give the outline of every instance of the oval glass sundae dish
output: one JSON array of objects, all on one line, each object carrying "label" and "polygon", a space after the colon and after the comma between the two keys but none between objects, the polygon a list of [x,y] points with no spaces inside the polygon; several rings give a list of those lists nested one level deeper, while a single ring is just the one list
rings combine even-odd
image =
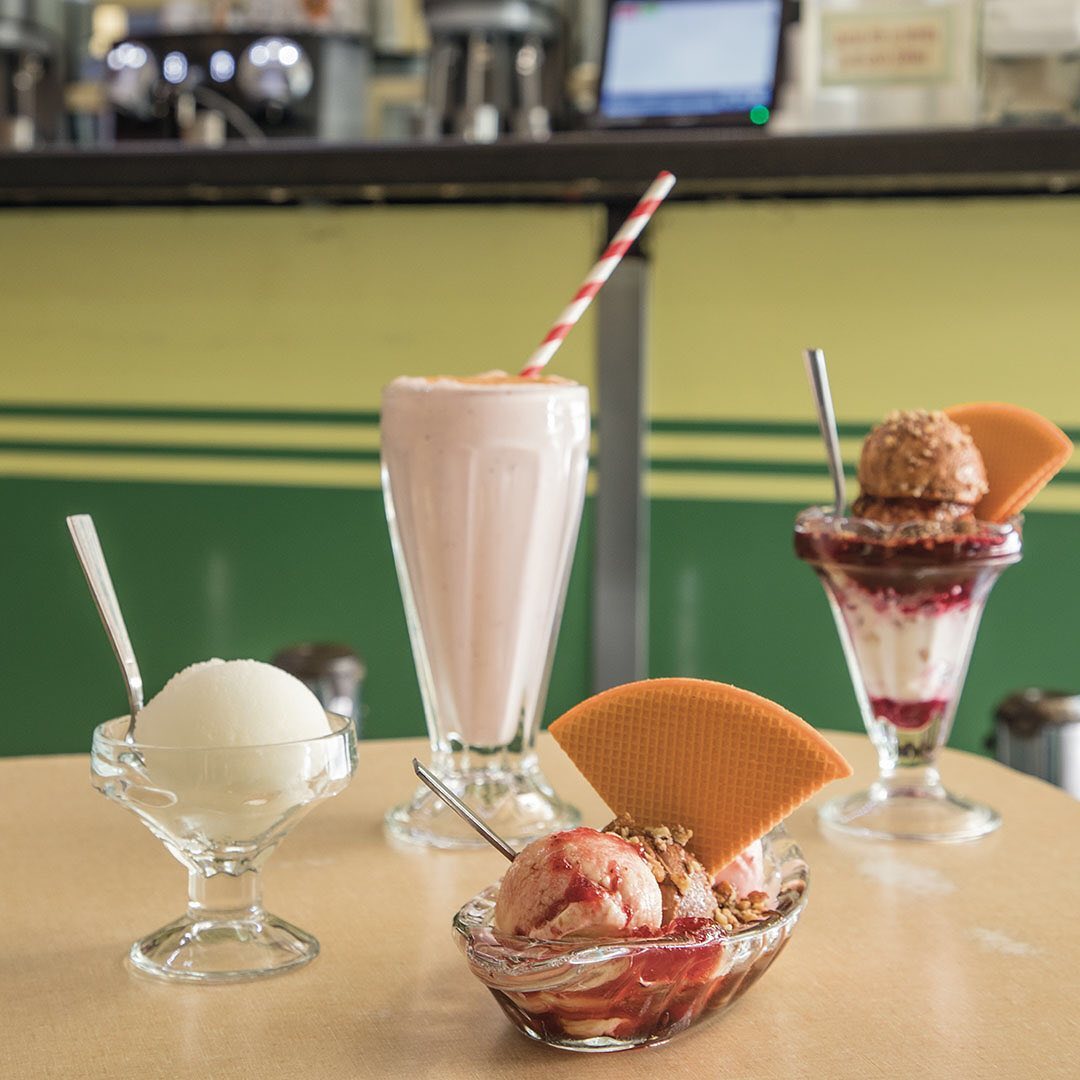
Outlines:
[{"label": "oval glass sundae dish", "polygon": [[692,679],[657,679],[615,688],[583,702],[551,725],[554,737],[608,805],[623,809],[603,831],[579,827],[534,841],[516,856],[502,881],[473,898],[453,919],[455,937],[473,974],[488,988],[515,1027],[530,1038],[564,1049],[598,1053],[663,1042],[705,1016],[719,1011],[748,989],[778,956],[790,936],[805,904],[808,871],[797,846],[785,834],[780,820],[825,783],[850,773],[847,763],[808,725],[772,702],[734,687]]},{"label": "oval glass sundae dish", "polygon": [[284,971],[305,964],[319,954],[316,938],[263,909],[259,870],[294,824],[320,801],[342,791],[357,766],[353,721],[323,711],[313,693],[292,675],[253,660],[198,663],[181,672],[138,714],[134,742],[126,741],[128,717],[107,721],[94,731],[91,758],[92,785],[104,795],[133,811],[189,871],[189,902],[186,914],[131,946],[130,960],[140,971],[160,977],[193,981],[227,981]]},{"label": "oval glass sundae dish", "polygon": [[815,569],[828,595],[864,723],[879,756],[880,775],[869,790],[832,801],[820,811],[824,823],[860,835],[948,841],[970,840],[995,829],[1001,820],[993,809],[949,792],[941,783],[935,760],[949,736],[981,617],[989,594],[1000,573],[1022,557],[1020,517],[984,518],[986,511],[1014,515],[1059,466],[1035,463],[1035,479],[1021,472],[1022,498],[1003,490],[1003,469],[1015,471],[1025,452],[1000,436],[1018,416],[1026,425],[1032,415],[1009,406],[964,406],[958,412],[975,426],[988,448],[985,457],[971,430],[946,412],[894,412],[870,432],[863,447],[858,470],[861,492],[848,517],[820,507],[803,511],[795,521],[795,553]]},{"label": "oval glass sundae dish", "polygon": [[[654,929],[642,926],[619,935],[601,915],[605,936],[582,936],[582,913],[579,909],[577,933],[554,939],[503,932],[496,925],[501,886],[491,886],[464,906],[453,919],[455,937],[473,974],[485,984],[515,1027],[530,1038],[564,1049],[591,1052],[611,1051],[665,1042],[703,1017],[716,1014],[745,992],[768,968],[784,948],[803,909],[809,874],[796,844],[778,827],[763,840],[763,889],[751,898],[732,896],[722,913],[729,926],[712,917],[680,917]],[[599,900],[570,900],[580,909]],[[578,883],[578,893],[590,893]]]}]

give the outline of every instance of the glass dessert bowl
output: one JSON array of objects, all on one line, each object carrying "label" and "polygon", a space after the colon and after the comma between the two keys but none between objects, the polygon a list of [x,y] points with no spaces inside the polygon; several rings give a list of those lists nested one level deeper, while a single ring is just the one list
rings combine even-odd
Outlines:
[{"label": "glass dessert bowl", "polygon": [[727,1008],[763,974],[784,948],[805,906],[808,869],[797,846],[779,826],[763,838],[765,878],[775,916],[732,932],[705,920],[678,920],[666,935],[548,941],[498,933],[492,923],[499,885],[491,886],[468,902],[453,919],[454,936],[473,974],[488,988],[512,1024],[529,1038],[561,1049],[583,1052],[608,1052],[664,1043],[699,1020]]},{"label": "glass dessert bowl", "polygon": [[962,525],[928,523],[884,524],[859,517],[838,517],[827,508],[809,508],[796,517],[795,553],[814,568],[824,587],[835,620],[864,723],[879,758],[879,776],[869,789],[828,802],[819,813],[824,824],[855,835],[954,842],[974,839],[996,828],[1001,821],[995,810],[947,791],[935,766],[940,751],[948,740],[982,614],[990,591],[1003,570],[1022,558],[1021,519],[999,524],[979,521]]},{"label": "glass dessert bowl", "polygon": [[187,913],[132,945],[129,956],[133,966],[148,974],[172,980],[221,982],[286,971],[309,962],[319,953],[319,943],[310,934],[267,912],[262,905],[260,871],[267,858],[292,827],[319,802],[344,790],[356,768],[355,727],[350,719],[327,713],[330,728],[326,735],[297,741],[262,745],[183,748],[155,746],[126,741],[127,716],[103,723],[94,732],[91,755],[91,782],[98,791],[135,813],[189,871],[189,895]]}]

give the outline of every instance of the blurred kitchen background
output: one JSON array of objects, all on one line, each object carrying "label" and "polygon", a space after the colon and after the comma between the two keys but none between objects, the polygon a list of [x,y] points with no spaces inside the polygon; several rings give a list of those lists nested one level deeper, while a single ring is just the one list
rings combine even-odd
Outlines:
[{"label": "blurred kitchen background", "polygon": [[[0,0],[0,144],[20,150],[57,143],[88,147],[135,139],[173,139],[205,146],[292,136],[330,141],[434,139],[449,134],[484,143],[505,134],[542,140],[554,131],[587,126],[595,115],[610,5],[623,17],[647,20],[656,4],[627,0],[611,5],[604,0],[162,0],[141,0],[127,5],[76,0]],[[753,117],[777,131],[868,129],[976,123],[1068,123],[1080,110],[1080,2],[1067,0],[747,0],[747,24],[760,16],[782,20],[784,41],[776,101]]]}]

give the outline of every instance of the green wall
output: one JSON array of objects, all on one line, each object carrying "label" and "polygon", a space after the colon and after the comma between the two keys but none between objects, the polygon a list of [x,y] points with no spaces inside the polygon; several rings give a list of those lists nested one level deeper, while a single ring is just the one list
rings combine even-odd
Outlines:
[{"label": "green wall", "polygon": [[[653,558],[651,576],[651,675],[685,674],[735,683],[771,697],[819,727],[861,731],[862,723],[826,598],[815,574],[792,554],[791,529],[799,504],[659,500],[652,503]],[[1080,576],[1071,570],[1080,539],[1080,519],[1068,514],[1031,513],[1025,525],[1025,558],[1004,574],[991,594],[949,745],[985,753],[995,704],[1011,691],[1030,685],[1071,689],[1080,688],[1074,611],[1080,610]]]},{"label": "green wall", "polygon": [[[89,510],[97,521],[151,692],[181,665],[212,655],[268,657],[280,645],[316,637],[355,645],[368,661],[366,735],[420,734],[422,719],[378,489],[378,389],[398,372],[465,371],[518,364],[557,312],[601,243],[602,215],[593,207],[13,211],[0,214],[0,249],[20,256],[0,261],[0,311],[6,335],[0,370],[0,754],[86,750],[93,724],[125,708],[120,682],[62,526],[64,514]],[[1027,198],[669,205],[650,227],[654,264],[648,381],[651,530],[651,673],[697,675],[737,682],[775,698],[820,726],[858,728],[855,703],[825,600],[813,575],[791,555],[790,527],[797,508],[830,496],[798,352],[806,343],[827,346],[850,468],[863,430],[891,408],[1001,398],[1031,405],[1074,432],[1080,428],[1080,361],[1075,330],[1075,236],[1080,235],[1080,199]],[[1071,559],[1080,538],[1080,471],[1074,461],[1029,513],[1024,561],[1005,575],[988,607],[953,744],[979,750],[994,701],[1019,685],[1076,686],[1074,616],[1080,594]],[[589,693],[588,601],[592,530],[588,508],[557,657],[548,716]],[[591,384],[595,321],[588,315],[557,359],[558,371]]]},{"label": "green wall", "polygon": [[[90,511],[95,517],[148,689],[155,692],[170,674],[199,657],[269,657],[284,645],[307,640],[342,641],[359,651],[369,665],[363,733],[367,738],[422,733],[424,722],[379,492],[293,487],[126,483],[103,484],[9,479],[0,481],[0,497],[19,527],[3,531],[5,567],[3,609],[10,616],[3,620],[3,722],[0,749],[5,754],[85,751],[94,724],[127,711],[121,679],[71,548],[63,518],[68,513]],[[590,506],[585,515],[550,692],[549,713],[553,717],[582,698],[587,691]]]}]

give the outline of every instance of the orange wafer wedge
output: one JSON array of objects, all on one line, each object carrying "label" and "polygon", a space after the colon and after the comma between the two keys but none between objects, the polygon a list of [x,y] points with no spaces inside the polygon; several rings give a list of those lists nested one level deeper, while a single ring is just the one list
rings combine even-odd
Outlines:
[{"label": "orange wafer wedge", "polygon": [[846,761],[819,733],[795,715],[769,700],[734,686],[696,679],[670,678],[636,682],[605,691],[575,706],[551,725],[550,732],[614,814],[628,813],[643,825],[680,824],[693,830],[692,848],[710,873],[714,875],[825,784],[852,773]]},{"label": "orange wafer wedge", "polygon": [[1069,439],[1058,427],[1038,413],[1007,403],[977,402],[950,407],[944,410],[951,419],[968,428],[986,466],[989,492],[974,508],[975,516],[982,521],[1001,522],[1020,512],[1061,468],[1071,455],[1073,447]]}]

